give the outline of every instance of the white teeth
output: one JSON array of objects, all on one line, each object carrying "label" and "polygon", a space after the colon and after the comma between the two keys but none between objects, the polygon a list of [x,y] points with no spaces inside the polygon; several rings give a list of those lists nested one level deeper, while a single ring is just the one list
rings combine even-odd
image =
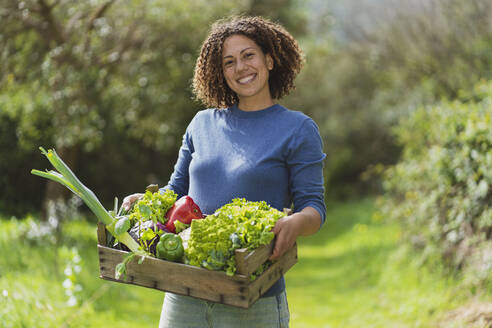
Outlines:
[{"label": "white teeth", "polygon": [[255,78],[256,74],[253,74],[249,75],[245,77],[238,80],[239,83],[244,84],[251,82],[254,78]]}]

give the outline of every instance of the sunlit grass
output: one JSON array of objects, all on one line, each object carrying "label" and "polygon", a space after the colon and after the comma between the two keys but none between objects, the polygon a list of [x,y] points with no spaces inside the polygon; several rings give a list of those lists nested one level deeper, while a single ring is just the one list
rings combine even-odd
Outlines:
[{"label": "sunlit grass", "polygon": [[[98,278],[99,273],[96,242],[96,229],[94,224],[77,221],[70,222],[64,226],[62,245],[58,247],[40,238],[33,242],[26,239],[24,234],[29,230],[27,222],[0,221],[0,246],[3,250],[0,260],[0,327],[100,327],[104,326],[131,327],[155,327],[158,321],[164,293],[139,287],[108,282]],[[70,259],[66,256],[75,247],[81,259],[80,264],[82,269],[76,276],[75,282],[83,287],[77,294],[77,304],[70,306],[69,299],[63,284],[67,277],[65,271]]]},{"label": "sunlit grass", "polygon": [[[327,221],[321,230],[314,236],[299,239],[299,262],[286,274],[288,298],[291,315],[291,328],[314,327],[435,327],[436,321],[445,311],[466,303],[470,293],[459,286],[459,281],[444,277],[439,266],[427,267],[420,266],[410,250],[398,246],[401,232],[396,224],[386,222],[374,214],[373,200],[367,199],[362,201],[329,205]],[[95,224],[82,221],[72,221],[64,225],[63,238],[58,246],[52,243],[43,241],[46,237],[33,241],[25,237],[29,227],[28,220],[19,221],[5,219],[0,221],[0,317],[0,327],[157,327],[164,293],[140,287],[106,281],[99,279]],[[74,282],[82,287],[76,294],[78,303],[70,307],[67,289],[63,285],[67,278],[66,267],[74,263],[70,255],[75,251],[80,257],[79,264],[82,270],[74,275]]]},{"label": "sunlit grass", "polygon": [[456,297],[456,282],[440,274],[418,266],[408,251],[398,246],[401,232],[396,224],[384,223],[374,214],[372,202],[368,200],[362,202],[336,206],[329,209],[327,220],[321,231],[316,235],[299,241],[299,262],[286,276],[288,288],[288,298],[291,309],[292,327],[434,327],[437,314],[459,303],[460,299]]}]

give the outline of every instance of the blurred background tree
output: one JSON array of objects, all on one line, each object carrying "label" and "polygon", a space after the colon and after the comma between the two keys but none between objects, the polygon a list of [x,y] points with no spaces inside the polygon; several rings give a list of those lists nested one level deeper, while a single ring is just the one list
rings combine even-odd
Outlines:
[{"label": "blurred background tree", "polygon": [[[11,1],[3,4],[0,10],[1,22],[0,48],[3,65],[0,70],[0,118],[2,147],[0,157],[6,159],[0,162],[2,194],[0,198],[0,211],[20,215],[58,198],[68,198],[67,190],[56,183],[41,181],[30,176],[29,171],[33,166],[46,167],[37,150],[38,146],[55,147],[57,151],[87,184],[107,203],[116,195],[122,196],[142,189],[149,183],[165,184],[173,166],[184,129],[201,105],[193,101],[190,86],[195,57],[211,23],[221,17],[232,14],[250,13],[261,14],[275,12],[274,20],[284,20],[286,25],[300,31],[304,25],[301,13],[289,9],[295,2],[287,0],[259,6],[253,1],[89,1]],[[282,11],[270,10],[278,6]]]}]

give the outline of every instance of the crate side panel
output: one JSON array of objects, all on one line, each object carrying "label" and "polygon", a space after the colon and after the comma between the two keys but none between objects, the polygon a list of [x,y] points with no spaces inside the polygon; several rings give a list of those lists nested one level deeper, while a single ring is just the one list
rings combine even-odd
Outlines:
[{"label": "crate side panel", "polygon": [[281,257],[274,263],[261,275],[249,285],[249,305],[251,305],[264,293],[284,274],[297,262],[297,246],[296,244],[291,248]]},{"label": "crate side panel", "polygon": [[243,307],[248,307],[248,290],[249,282],[247,278],[242,276],[229,277],[224,273],[172,262],[151,258],[146,258],[142,264],[138,264],[136,259],[127,265],[127,276],[125,281],[114,280],[114,269],[117,264],[121,262],[123,258],[129,252],[125,252],[105,247],[98,246],[99,250],[101,277],[105,279],[123,282],[156,289],[199,298],[215,302]]},{"label": "crate side panel", "polygon": [[248,270],[246,274],[244,274],[248,276],[258,269],[258,267],[268,260],[268,258],[272,255],[274,247],[274,242],[273,240],[270,244],[262,246],[253,252],[247,255],[245,259],[246,263],[246,266]]},{"label": "crate side panel", "polygon": [[246,248],[239,249],[235,251],[236,269],[236,273],[243,275],[248,276],[255,271],[262,264],[269,258],[273,251],[274,245],[274,241],[266,245],[261,246],[254,250],[250,251]]}]

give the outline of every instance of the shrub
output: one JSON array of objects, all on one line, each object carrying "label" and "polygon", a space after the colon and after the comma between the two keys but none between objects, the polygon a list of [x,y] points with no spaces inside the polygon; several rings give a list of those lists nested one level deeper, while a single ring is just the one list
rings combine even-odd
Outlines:
[{"label": "shrub", "polygon": [[[397,164],[386,169],[383,175],[385,194],[382,199],[382,213],[389,218],[400,221],[404,228],[406,241],[422,249],[424,258],[437,255],[443,258],[454,268],[459,268],[468,263],[467,259],[475,258],[474,254],[492,241],[492,82],[482,82],[476,86],[473,92],[461,96],[461,100],[452,102],[444,101],[432,106],[418,109],[412,115],[401,121],[394,131],[397,138],[403,149],[402,158]],[[489,264],[482,266],[486,271],[492,267],[492,259],[489,255]]]},{"label": "shrub", "polygon": [[477,80],[492,78],[492,0],[427,0],[423,1],[324,1],[325,8],[332,8],[333,14],[324,13],[324,26],[314,18],[323,13],[321,7],[312,15],[310,25],[317,27],[309,37],[302,39],[302,46],[306,53],[306,65],[296,81],[297,91],[291,94],[287,106],[305,111],[313,117],[320,127],[327,155],[324,171],[328,197],[347,198],[370,192],[381,192],[379,180],[360,175],[375,164],[393,165],[399,159],[400,149],[395,146],[390,130],[400,118],[408,115],[415,107],[432,104],[442,98],[457,99],[461,89],[472,90]]}]

